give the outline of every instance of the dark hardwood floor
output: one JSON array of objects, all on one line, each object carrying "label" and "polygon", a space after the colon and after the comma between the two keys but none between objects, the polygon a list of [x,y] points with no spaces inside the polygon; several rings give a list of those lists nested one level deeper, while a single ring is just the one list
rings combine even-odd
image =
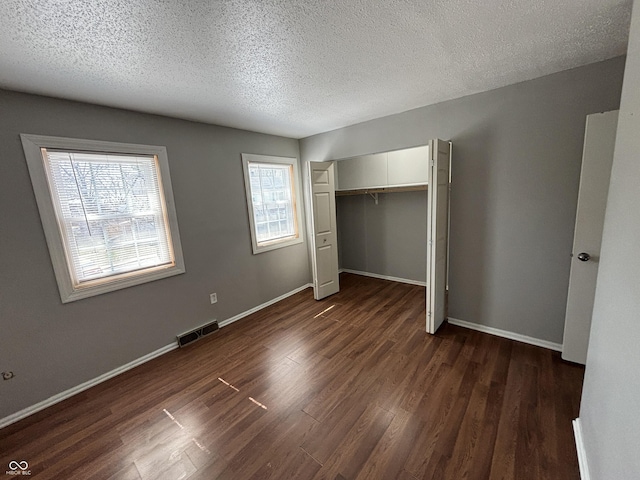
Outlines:
[{"label": "dark hardwood floor", "polygon": [[425,333],[424,288],[345,274],[341,275],[341,293],[317,303],[309,289],[239,321],[186,348],[168,353],[0,431],[0,454],[4,467],[12,460],[28,460],[33,478],[54,479],[335,479],[579,479],[571,422],[577,416],[584,368],[563,362],[556,352],[445,324],[435,337]]}]

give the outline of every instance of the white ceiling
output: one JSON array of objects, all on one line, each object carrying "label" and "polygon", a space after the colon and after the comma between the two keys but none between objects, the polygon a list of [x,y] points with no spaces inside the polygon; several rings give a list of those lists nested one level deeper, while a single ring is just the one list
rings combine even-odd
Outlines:
[{"label": "white ceiling", "polygon": [[0,87],[299,138],[410,109],[487,90],[625,54],[632,0],[189,0],[0,0]]}]

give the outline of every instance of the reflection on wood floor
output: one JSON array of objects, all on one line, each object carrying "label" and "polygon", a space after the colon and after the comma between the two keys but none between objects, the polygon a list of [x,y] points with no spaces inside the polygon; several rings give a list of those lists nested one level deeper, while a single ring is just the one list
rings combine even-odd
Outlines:
[{"label": "reflection on wood floor", "polygon": [[5,465],[12,460],[28,460],[32,478],[63,479],[330,479],[579,479],[571,422],[577,416],[584,368],[563,362],[555,352],[445,324],[436,336],[425,334],[424,288],[343,273],[340,293],[317,303],[309,289],[239,321],[186,348],[162,356],[0,431],[0,454]]}]

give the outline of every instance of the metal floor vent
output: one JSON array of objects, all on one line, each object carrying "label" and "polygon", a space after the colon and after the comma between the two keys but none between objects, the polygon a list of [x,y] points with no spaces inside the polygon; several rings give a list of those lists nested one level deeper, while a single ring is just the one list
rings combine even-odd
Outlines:
[{"label": "metal floor vent", "polygon": [[208,323],[197,328],[193,330],[182,334],[177,336],[177,340],[180,347],[184,347],[189,344],[193,342],[218,330],[219,326],[217,320],[213,320],[212,322]]}]

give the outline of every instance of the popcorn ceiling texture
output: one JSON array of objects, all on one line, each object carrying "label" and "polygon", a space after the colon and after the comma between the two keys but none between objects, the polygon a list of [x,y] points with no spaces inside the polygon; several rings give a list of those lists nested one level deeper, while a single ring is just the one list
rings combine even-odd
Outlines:
[{"label": "popcorn ceiling texture", "polygon": [[298,138],[410,109],[495,88],[625,54],[631,7],[631,0],[316,0],[1,0],[0,5],[0,87],[171,116]]}]

